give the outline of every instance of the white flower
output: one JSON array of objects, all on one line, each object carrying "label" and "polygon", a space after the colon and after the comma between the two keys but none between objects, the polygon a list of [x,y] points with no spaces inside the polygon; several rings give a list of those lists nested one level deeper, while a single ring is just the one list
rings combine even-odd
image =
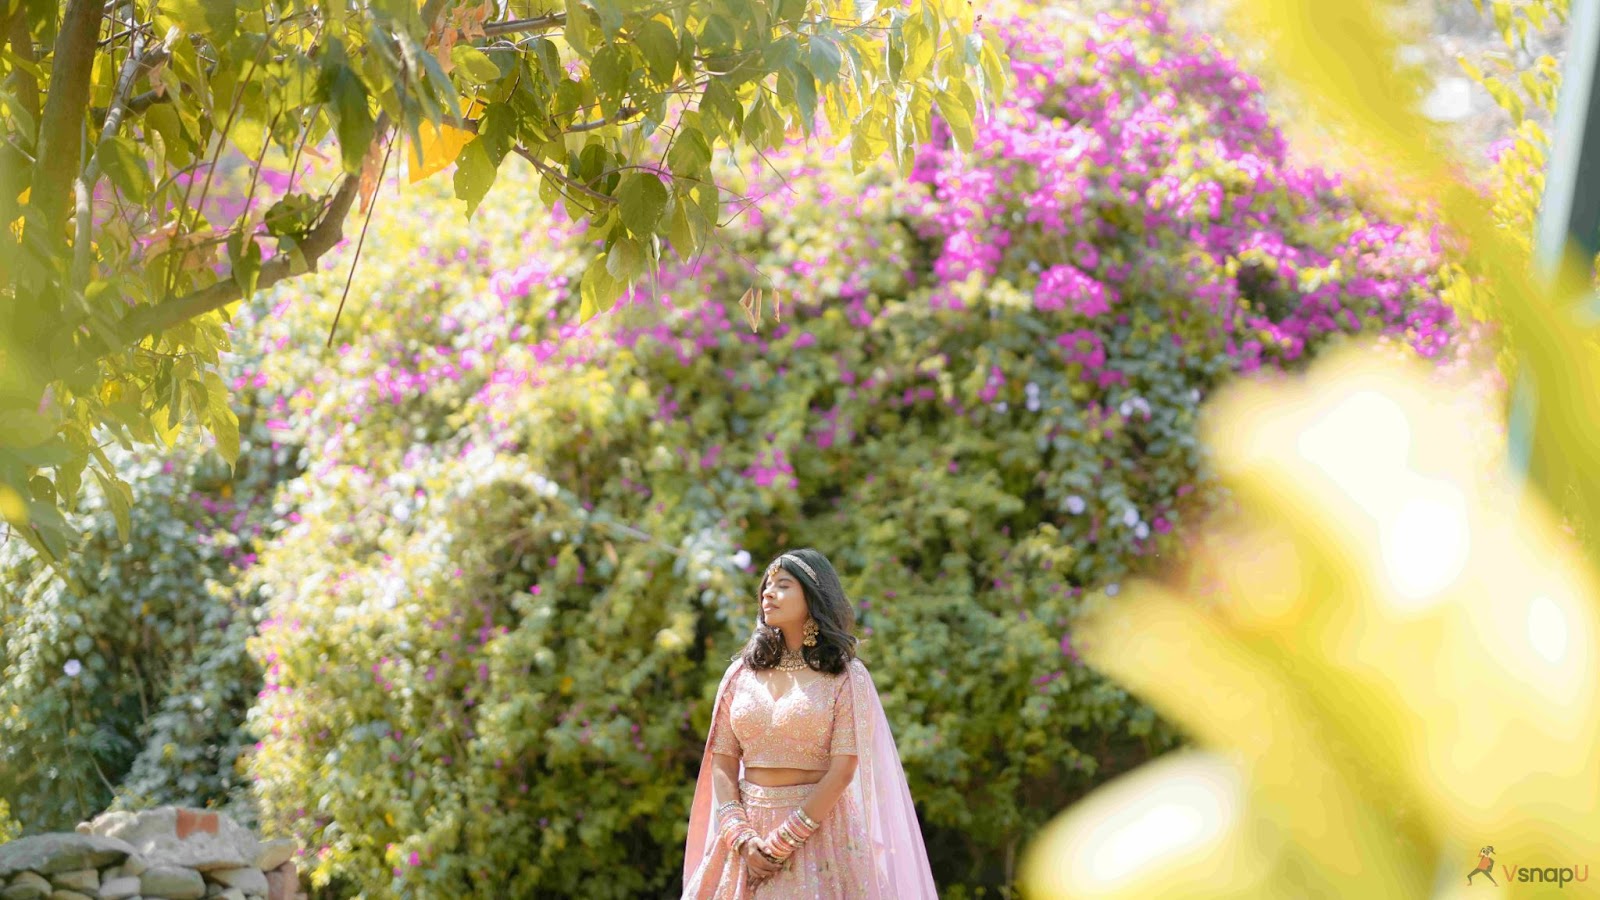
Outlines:
[{"label": "white flower", "polygon": [[1121,415],[1125,417],[1129,416],[1132,412],[1133,406],[1131,400],[1125,400],[1119,405],[1118,410]]},{"label": "white flower", "polygon": [[1146,523],[1140,522],[1135,528],[1134,532],[1137,538],[1141,540],[1148,538],[1150,531],[1149,527]]},{"label": "white flower", "polygon": [[740,549],[731,558],[735,566],[742,569],[750,565],[751,560],[751,556],[748,551]]},{"label": "white flower", "polygon": [[1031,394],[1027,397],[1025,405],[1028,411],[1035,412],[1039,410],[1041,404],[1037,394]]},{"label": "white flower", "polygon": [[1109,597],[1115,597],[1120,591],[1120,585],[1116,583],[1108,584],[1104,589],[1104,594]]},{"label": "white flower", "polygon": [[1070,514],[1077,515],[1083,513],[1086,508],[1086,503],[1082,497],[1077,495],[1071,495],[1066,500],[1066,507]]},{"label": "white flower", "polygon": [[77,659],[69,659],[65,664],[63,668],[66,676],[75,678],[81,673],[82,667],[81,662]]},{"label": "white flower", "polygon": [[994,405],[995,410],[999,413],[1003,414],[1007,412],[1009,408],[1008,403],[1001,401]]},{"label": "white flower", "polygon": [[1126,526],[1133,527],[1140,523],[1140,516],[1137,510],[1130,506],[1123,514],[1123,521]]}]

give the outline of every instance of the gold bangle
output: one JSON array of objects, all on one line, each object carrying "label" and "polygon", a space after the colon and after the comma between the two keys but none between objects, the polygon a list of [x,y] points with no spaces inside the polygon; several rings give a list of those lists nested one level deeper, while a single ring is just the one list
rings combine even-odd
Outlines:
[{"label": "gold bangle", "polygon": [[820,824],[805,813],[804,809],[798,808],[793,813],[800,818],[801,823],[812,831],[814,831],[820,828]]}]

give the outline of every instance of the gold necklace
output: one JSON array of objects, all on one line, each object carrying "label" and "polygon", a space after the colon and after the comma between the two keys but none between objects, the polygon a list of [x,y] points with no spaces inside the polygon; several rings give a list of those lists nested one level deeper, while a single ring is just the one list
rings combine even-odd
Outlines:
[{"label": "gold necklace", "polygon": [[783,671],[797,671],[809,668],[809,664],[805,660],[802,652],[790,650],[786,646],[782,651],[776,668]]}]

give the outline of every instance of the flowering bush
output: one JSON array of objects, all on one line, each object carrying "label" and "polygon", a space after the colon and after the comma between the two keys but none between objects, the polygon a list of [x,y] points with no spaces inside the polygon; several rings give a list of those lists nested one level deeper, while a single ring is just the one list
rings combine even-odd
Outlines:
[{"label": "flowering bush", "polygon": [[[815,544],[837,561],[862,612],[863,654],[877,675],[948,896],[1007,881],[1006,853],[1073,796],[1174,741],[1149,711],[1077,663],[1071,622],[1154,556],[1181,550],[1177,529],[1219,498],[1193,435],[1195,401],[1232,373],[1295,365],[1344,334],[1386,331],[1429,356],[1447,347],[1452,319],[1434,294],[1437,251],[1429,237],[1368,215],[1331,174],[1295,169],[1257,99],[1255,82],[1204,40],[1179,32],[1158,12],[1075,22],[1044,17],[1011,30],[1022,88],[966,158],[930,146],[909,185],[878,169],[856,180],[832,153],[795,148],[780,163],[786,184],[750,183],[758,197],[719,253],[668,270],[612,315],[582,328],[561,324],[591,247],[560,229],[528,229],[509,206],[486,201],[472,235],[425,220],[425,187],[380,215],[349,302],[363,334],[321,353],[331,307],[286,292],[257,324],[277,348],[270,377],[286,397],[311,470],[281,496],[295,518],[251,575],[270,603],[253,651],[267,677],[251,723],[262,741],[249,763],[267,827],[292,831],[309,848],[314,880],[369,896],[633,895],[669,889],[679,871],[683,822],[717,675],[753,622],[756,567],[778,547]],[[734,325],[729,308],[754,277],[773,294],[761,334]]]},{"label": "flowering bush", "polygon": [[[998,117],[978,124],[975,154],[955,155],[937,133],[908,184],[879,169],[851,178],[846,157],[795,146],[777,162],[785,180],[755,179],[721,250],[668,269],[607,316],[573,327],[577,279],[595,252],[582,233],[527,219],[508,189],[483,202],[468,233],[434,181],[382,199],[331,348],[324,349],[343,285],[342,266],[297,282],[242,311],[260,366],[244,373],[270,440],[302,449],[303,476],[286,482],[270,506],[283,523],[234,592],[263,604],[249,654],[263,675],[244,762],[265,830],[299,838],[312,879],[335,895],[621,897],[668,891],[679,873],[684,822],[718,675],[752,624],[758,565],[783,546],[816,545],[836,561],[861,609],[862,652],[882,690],[946,897],[1010,882],[1012,852],[1054,812],[1103,779],[1173,745],[1176,736],[1145,707],[1077,662],[1072,623],[1155,557],[1181,551],[1181,529],[1221,498],[1193,434],[1196,401],[1234,373],[1295,366],[1346,334],[1383,332],[1434,355],[1450,343],[1450,317],[1435,295],[1432,239],[1367,213],[1334,176],[1293,166],[1247,75],[1203,39],[1180,32],[1158,11],[1080,21],[1043,13],[1009,29],[1020,85]],[[761,333],[734,324],[730,309],[754,279],[766,292]],[[499,178],[531,192],[536,178],[508,161]]]}]

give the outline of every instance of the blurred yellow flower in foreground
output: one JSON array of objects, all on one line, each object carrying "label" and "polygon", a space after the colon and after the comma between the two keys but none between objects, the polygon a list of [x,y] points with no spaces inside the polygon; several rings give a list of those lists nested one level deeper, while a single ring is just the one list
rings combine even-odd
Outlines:
[{"label": "blurred yellow flower in foreground", "polygon": [[1026,895],[1038,898],[1364,897],[1461,897],[1482,846],[1493,845],[1503,865],[1494,875],[1512,893],[1546,887],[1505,878],[1517,868],[1600,865],[1600,683],[1596,580],[1541,499],[1513,478],[1474,405],[1420,363],[1350,348],[1321,361],[1304,379],[1239,383],[1219,393],[1204,429],[1218,470],[1234,492],[1237,506],[1208,527],[1189,564],[1165,584],[1134,583],[1121,603],[1099,612],[1079,635],[1085,658],[1187,730],[1199,745],[1110,783],[1049,825],[1029,851],[1022,873]]}]

